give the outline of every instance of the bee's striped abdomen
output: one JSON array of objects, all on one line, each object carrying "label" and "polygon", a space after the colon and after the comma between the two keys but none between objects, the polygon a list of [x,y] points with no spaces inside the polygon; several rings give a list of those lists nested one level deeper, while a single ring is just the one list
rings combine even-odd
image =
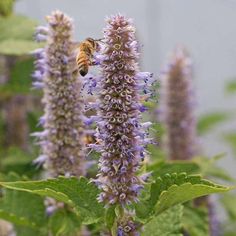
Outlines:
[{"label": "bee's striped abdomen", "polygon": [[79,74],[80,72],[81,76],[85,76],[88,72],[89,64],[89,60],[87,54],[84,52],[80,52],[76,60],[78,66]]}]

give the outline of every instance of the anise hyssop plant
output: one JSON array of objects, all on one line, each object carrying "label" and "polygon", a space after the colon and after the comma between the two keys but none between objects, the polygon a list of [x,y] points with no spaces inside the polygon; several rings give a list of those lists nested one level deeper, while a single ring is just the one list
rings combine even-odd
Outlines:
[{"label": "anise hyssop plant", "polygon": [[[107,27],[104,30],[104,46],[101,50],[100,62],[102,73],[99,83],[99,93],[100,103],[97,123],[99,127],[97,137],[101,144],[99,145],[101,156],[99,163],[99,173],[96,182],[102,191],[98,200],[110,206],[115,204],[121,206],[121,209],[132,203],[137,202],[140,191],[143,187],[146,176],[137,176],[141,161],[145,158],[146,153],[144,148],[150,140],[147,137],[145,129],[151,123],[140,123],[140,116],[142,109],[140,102],[139,94],[145,83],[151,75],[150,73],[140,73],[138,66],[138,51],[137,42],[135,39],[135,29],[130,20],[121,15],[117,15],[107,19]],[[120,223],[118,227],[118,235],[136,235],[136,225],[125,213],[121,217]]]},{"label": "anise hyssop plant", "polygon": [[82,84],[78,76],[78,69],[76,63],[75,43],[72,39],[72,21],[68,16],[56,10],[52,15],[47,17],[49,27],[38,27],[38,31],[36,37],[39,41],[46,40],[46,45],[45,49],[36,50],[35,53],[38,59],[36,63],[37,71],[33,74],[38,80],[34,85],[43,87],[44,97],[43,96],[44,110],[44,114],[40,121],[45,131],[35,134],[39,139],[39,143],[41,144],[42,154],[37,161],[46,161],[46,167],[53,176],[63,175],[68,176],[80,176],[85,174],[85,162],[83,136],[84,134],[82,118],[83,104],[81,93]]}]

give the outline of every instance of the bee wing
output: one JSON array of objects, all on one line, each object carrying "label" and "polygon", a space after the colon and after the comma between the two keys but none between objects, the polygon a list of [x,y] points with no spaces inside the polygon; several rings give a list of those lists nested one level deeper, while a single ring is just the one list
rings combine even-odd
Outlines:
[{"label": "bee wing", "polygon": [[81,43],[82,42],[73,42],[72,45],[73,49],[77,55],[77,57],[80,51],[80,48],[79,47]]},{"label": "bee wing", "polygon": [[74,48],[78,48],[81,42],[78,42],[76,41],[72,43],[72,44]]}]

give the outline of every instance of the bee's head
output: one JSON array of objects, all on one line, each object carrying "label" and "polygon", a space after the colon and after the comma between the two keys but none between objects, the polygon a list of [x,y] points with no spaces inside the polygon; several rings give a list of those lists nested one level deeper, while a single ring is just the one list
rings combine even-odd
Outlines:
[{"label": "bee's head", "polygon": [[96,49],[96,46],[97,42],[94,42],[96,41],[92,38],[87,38],[86,41],[90,43],[92,47]]},{"label": "bee's head", "polygon": [[99,51],[100,47],[99,43],[97,42],[100,41],[92,38],[87,38],[86,41],[89,42],[94,49],[95,51]]}]

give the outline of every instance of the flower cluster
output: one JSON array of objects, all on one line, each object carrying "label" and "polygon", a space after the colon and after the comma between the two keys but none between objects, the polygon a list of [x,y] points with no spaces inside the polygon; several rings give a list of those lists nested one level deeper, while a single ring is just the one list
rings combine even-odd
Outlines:
[{"label": "flower cluster", "polygon": [[141,225],[141,224],[134,221],[132,215],[128,213],[125,214],[125,215],[118,220],[117,225],[117,236],[138,236],[141,234],[138,232]]},{"label": "flower cluster", "polygon": [[52,15],[47,17],[49,27],[38,27],[36,37],[38,41],[46,40],[47,43],[45,49],[39,49],[34,52],[37,59],[35,64],[37,69],[33,75],[36,80],[33,86],[43,88],[44,95],[43,99],[44,107],[44,114],[39,123],[43,126],[44,131],[35,134],[39,139],[42,150],[42,154],[37,161],[40,162],[46,161],[46,167],[53,176],[63,175],[68,176],[80,176],[85,174],[84,148],[83,139],[84,132],[82,119],[83,105],[81,98],[81,91],[82,85],[78,77],[78,72],[76,64],[75,44],[72,40],[72,23],[71,19],[59,11],[54,11]]},{"label": "flower cluster", "polygon": [[164,75],[161,80],[161,114],[163,121],[165,125],[167,137],[166,138],[166,147],[168,154],[168,158],[175,160],[184,160],[191,159],[196,153],[196,125],[194,116],[193,111],[193,95],[191,85],[191,62],[189,57],[185,55],[185,53],[182,49],[178,48],[173,56],[172,60],[164,72]]},{"label": "flower cluster", "polygon": [[98,145],[93,145],[95,149],[102,153],[99,163],[99,170],[98,179],[95,181],[102,190],[98,200],[104,202],[108,205],[113,204],[119,204],[123,206],[137,201],[139,193],[143,186],[145,177],[139,177],[137,174],[141,161],[145,158],[145,146],[151,140],[147,138],[147,130],[151,123],[149,122],[142,124],[140,122],[140,113],[145,110],[140,102],[140,90],[146,90],[148,79],[152,75],[146,72],[140,73],[137,62],[138,58],[137,45],[135,38],[135,30],[130,20],[121,15],[116,15],[107,20],[107,26],[104,31],[104,45],[101,49],[100,62],[102,70],[102,76],[98,82],[100,98],[98,120],[97,119],[98,129],[97,137],[98,141]]}]

